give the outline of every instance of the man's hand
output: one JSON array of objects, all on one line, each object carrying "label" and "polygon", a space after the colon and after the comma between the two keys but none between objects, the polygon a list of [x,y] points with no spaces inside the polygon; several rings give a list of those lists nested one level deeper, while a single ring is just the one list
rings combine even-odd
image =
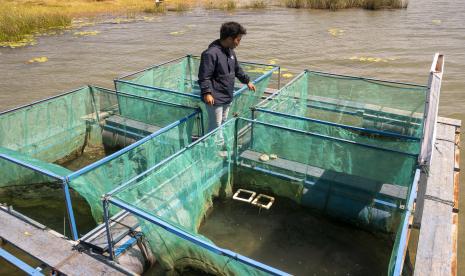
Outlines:
[{"label": "man's hand", "polygon": [[248,89],[254,91],[255,93],[256,89],[256,88],[252,82],[249,82],[247,85]]},{"label": "man's hand", "polygon": [[206,104],[210,105],[214,105],[214,99],[212,95],[210,94],[212,93],[208,93],[204,94],[204,100]]}]

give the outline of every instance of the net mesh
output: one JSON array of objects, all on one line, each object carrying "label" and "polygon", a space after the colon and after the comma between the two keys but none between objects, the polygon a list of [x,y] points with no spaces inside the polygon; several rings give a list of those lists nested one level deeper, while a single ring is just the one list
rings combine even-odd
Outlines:
[{"label": "net mesh", "polygon": [[306,71],[266,100],[258,104],[254,116],[262,121],[278,124],[297,129],[318,133],[361,143],[418,154],[420,147],[420,140],[422,136],[427,88],[421,86],[395,83],[308,71]]},{"label": "net mesh", "polygon": [[[61,179],[68,177],[70,186],[86,199],[96,220],[102,222],[101,196],[121,183],[134,177],[192,142],[192,137],[201,135],[200,114],[198,110],[185,106],[143,98],[128,94],[118,93],[102,88],[89,86],[28,106],[0,114],[0,154],[1,170],[0,187],[21,186],[40,182],[50,178],[45,174],[50,173]],[[104,161],[95,166],[94,162],[106,157]],[[31,165],[36,171],[24,168]],[[125,148],[136,141],[136,146]],[[19,167],[18,162],[24,164]]]},{"label": "net mesh", "polygon": [[[322,136],[263,123],[233,119],[209,135],[169,159],[164,163],[149,170],[137,179],[129,182],[112,197],[168,223],[173,227],[191,235],[208,244],[213,243],[198,232],[200,224],[207,219],[214,198],[229,198],[238,187],[262,190],[291,199],[299,204],[374,231],[396,233],[403,211],[401,207],[405,202],[411,185],[416,164],[416,156],[357,144],[330,137]],[[170,271],[189,266],[208,271],[215,269],[214,273],[235,274],[245,273],[260,274],[264,272],[219,253],[190,242],[149,221],[139,218],[142,230],[147,237],[153,252],[165,270]],[[399,197],[386,192],[386,186],[406,193]],[[277,156],[272,160],[263,161],[258,157],[264,154]],[[221,134],[225,139],[224,145],[218,145],[217,139]]]},{"label": "net mesh", "polygon": [[[204,104],[200,98],[200,89],[198,85],[198,71],[200,63],[200,58],[193,56],[187,56],[171,62],[144,70],[140,72],[115,80],[116,90],[132,94],[195,107],[200,107],[203,111],[205,125],[208,119]],[[276,71],[277,67],[265,65],[240,62],[243,69],[249,76],[256,86],[256,92],[250,91],[236,80],[234,100],[229,113],[229,117],[238,116],[249,117],[251,107],[259,102],[269,84],[275,81],[272,77]]]}]

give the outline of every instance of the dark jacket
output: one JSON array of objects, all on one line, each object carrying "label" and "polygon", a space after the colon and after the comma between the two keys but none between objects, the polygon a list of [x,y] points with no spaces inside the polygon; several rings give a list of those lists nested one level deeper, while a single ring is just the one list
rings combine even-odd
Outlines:
[{"label": "dark jacket", "polygon": [[208,49],[203,52],[201,56],[198,78],[198,82],[201,90],[202,100],[204,94],[211,93],[215,101],[215,105],[227,104],[231,103],[233,98],[235,77],[237,77],[242,83],[247,84],[251,79],[244,73],[237,60],[234,50],[222,47],[219,40],[216,40],[209,45]]}]

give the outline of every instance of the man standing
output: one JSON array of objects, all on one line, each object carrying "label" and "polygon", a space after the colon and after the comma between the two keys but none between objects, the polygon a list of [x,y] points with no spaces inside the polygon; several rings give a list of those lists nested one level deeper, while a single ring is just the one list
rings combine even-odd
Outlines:
[{"label": "man standing", "polygon": [[220,39],[216,40],[209,45],[208,49],[202,53],[201,58],[198,77],[198,81],[201,91],[202,100],[206,103],[208,115],[208,132],[218,127],[226,121],[231,103],[233,99],[235,77],[237,77],[243,84],[247,84],[249,89],[255,91],[255,87],[238,63],[236,55],[233,49],[239,46],[242,36],[246,34],[246,29],[237,22],[227,22],[221,25],[220,34]]}]

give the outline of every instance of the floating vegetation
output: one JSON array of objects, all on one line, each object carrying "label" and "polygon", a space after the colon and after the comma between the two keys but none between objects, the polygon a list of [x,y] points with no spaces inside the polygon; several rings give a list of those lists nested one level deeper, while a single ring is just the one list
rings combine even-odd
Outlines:
[{"label": "floating vegetation", "polygon": [[74,35],[77,36],[94,36],[100,33],[100,31],[80,31],[78,32],[74,32]]},{"label": "floating vegetation", "polygon": [[183,30],[179,31],[176,31],[170,32],[170,35],[174,35],[174,36],[178,35],[182,35],[186,32]]},{"label": "floating vegetation", "polygon": [[329,30],[328,28],[328,33],[335,37],[341,36],[345,31],[341,29],[335,28],[330,28]]},{"label": "floating vegetation", "polygon": [[432,19],[432,23],[436,25],[440,25],[442,22],[442,21],[438,19],[434,19],[433,21]]},{"label": "floating vegetation", "polygon": [[48,61],[48,58],[46,57],[38,57],[28,60],[27,64],[28,63],[43,63]]},{"label": "floating vegetation", "polygon": [[285,78],[292,78],[293,76],[293,74],[289,73],[285,73],[281,75]]},{"label": "floating vegetation", "polygon": [[268,62],[268,64],[273,65],[277,64],[277,61],[280,61],[277,59],[270,59]]},{"label": "floating vegetation", "polygon": [[392,57],[385,58],[375,57],[369,57],[359,56],[361,57],[355,56],[353,56],[349,58],[350,60],[362,62],[382,62],[386,63],[390,61],[394,61],[399,59],[400,58]]},{"label": "floating vegetation", "polygon": [[16,41],[12,41],[0,42],[0,47],[18,48],[19,47],[29,46],[36,45],[37,43],[37,42],[32,35],[28,35],[23,38],[23,39]]}]

